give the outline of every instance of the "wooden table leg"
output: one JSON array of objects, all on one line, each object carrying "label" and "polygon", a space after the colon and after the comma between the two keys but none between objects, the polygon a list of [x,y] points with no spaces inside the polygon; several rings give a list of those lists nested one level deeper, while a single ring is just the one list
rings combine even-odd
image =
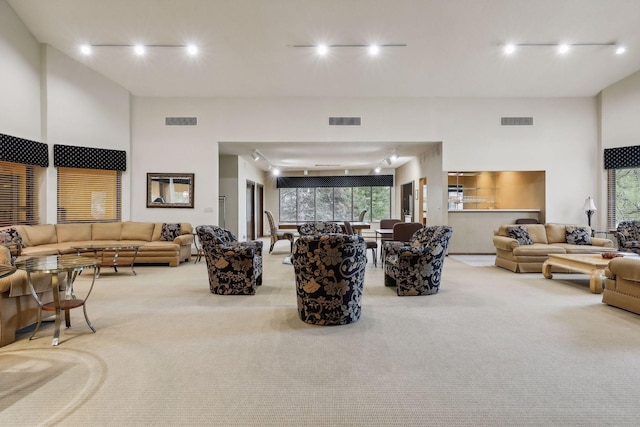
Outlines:
[{"label": "wooden table leg", "polygon": [[603,291],[603,287],[602,285],[604,270],[600,270],[596,269],[591,273],[590,282],[590,288],[591,292],[597,294],[601,294]]},{"label": "wooden table leg", "polygon": [[550,260],[547,260],[543,263],[542,268],[542,272],[545,278],[550,279],[553,277],[551,272],[552,264],[548,261]]}]

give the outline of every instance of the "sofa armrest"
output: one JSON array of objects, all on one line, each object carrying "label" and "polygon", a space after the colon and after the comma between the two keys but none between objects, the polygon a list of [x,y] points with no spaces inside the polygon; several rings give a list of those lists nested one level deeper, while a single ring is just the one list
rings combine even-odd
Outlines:
[{"label": "sofa armrest", "polygon": [[617,278],[638,282],[640,283],[640,260],[634,257],[619,257],[611,260],[606,270],[612,274],[606,277]]},{"label": "sofa armrest", "polygon": [[520,245],[517,240],[509,237],[501,236],[493,236],[493,243],[496,248],[507,251],[511,251]]},{"label": "sofa armrest", "polygon": [[176,237],[173,241],[173,242],[178,244],[181,245],[190,245],[192,244],[194,239],[192,234],[184,234]]},{"label": "sofa armrest", "polygon": [[605,247],[613,247],[613,241],[609,239],[603,238],[597,238],[593,237],[592,236],[591,241],[592,246]]}]

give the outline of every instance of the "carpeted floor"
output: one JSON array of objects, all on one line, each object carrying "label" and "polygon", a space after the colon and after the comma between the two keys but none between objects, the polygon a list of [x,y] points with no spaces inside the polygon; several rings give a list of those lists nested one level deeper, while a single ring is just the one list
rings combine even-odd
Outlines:
[{"label": "carpeted floor", "polygon": [[[334,327],[304,325],[297,317],[293,268],[281,262],[289,253],[277,250],[264,256],[264,283],[255,296],[219,296],[209,293],[205,263],[185,264],[172,268],[163,266],[135,267],[139,275],[102,274],[87,304],[88,313],[98,332],[92,335],[79,309],[72,312],[72,327],[62,332],[60,346],[51,348],[52,324],[45,325],[33,342],[24,333],[16,343],[0,348],[0,425],[7,426],[62,425],[66,426],[193,425],[230,426],[498,426],[517,425],[636,426],[640,417],[640,316],[602,304],[600,295],[590,294],[587,275],[556,275],[549,281],[540,274],[516,274],[487,265],[487,260],[447,257],[440,294],[422,297],[397,297],[393,288],[384,288],[382,270],[368,263],[362,317],[356,324]],[[82,275],[75,284],[79,295],[90,281]]]}]

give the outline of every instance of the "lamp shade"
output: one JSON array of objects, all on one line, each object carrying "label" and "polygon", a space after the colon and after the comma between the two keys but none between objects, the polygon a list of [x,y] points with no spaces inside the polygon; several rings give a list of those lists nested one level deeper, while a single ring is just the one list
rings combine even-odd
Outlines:
[{"label": "lamp shade", "polygon": [[597,209],[593,200],[589,195],[585,201],[583,208],[584,211],[596,211]]}]

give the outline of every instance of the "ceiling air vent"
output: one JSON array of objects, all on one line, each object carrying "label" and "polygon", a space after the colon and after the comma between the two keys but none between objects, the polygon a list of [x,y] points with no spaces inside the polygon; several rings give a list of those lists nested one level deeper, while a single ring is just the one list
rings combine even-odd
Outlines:
[{"label": "ceiling air vent", "polygon": [[359,117],[329,117],[329,125],[332,126],[360,126],[361,124],[361,118]]},{"label": "ceiling air vent", "polygon": [[529,126],[533,125],[533,117],[502,117],[501,120],[501,125],[504,126]]},{"label": "ceiling air vent", "polygon": [[185,126],[193,126],[197,125],[197,117],[166,117],[165,120],[165,125],[170,126],[170,125]]}]

